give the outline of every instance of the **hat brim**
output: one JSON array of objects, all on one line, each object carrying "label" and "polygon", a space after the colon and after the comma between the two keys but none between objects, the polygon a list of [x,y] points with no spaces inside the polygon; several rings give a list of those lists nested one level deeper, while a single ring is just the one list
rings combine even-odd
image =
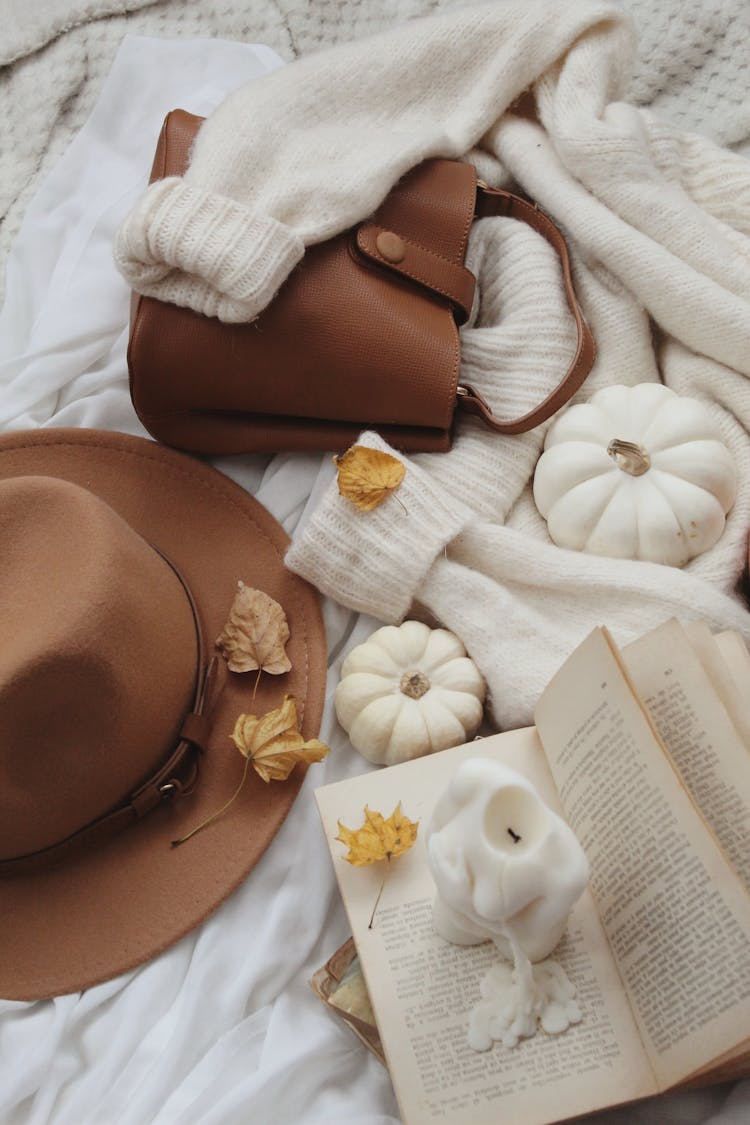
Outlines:
[{"label": "hat brim", "polygon": [[19,1000],[38,999],[81,990],[127,971],[169,947],[216,909],[247,876],[282,824],[302,784],[305,768],[298,764],[285,782],[264,783],[251,769],[238,799],[208,828],[180,847],[170,845],[225,802],[239,782],[244,762],[228,737],[240,712],[263,713],[280,705],[286,692],[296,696],[303,734],[309,739],[319,731],[327,676],[325,634],[316,591],[282,565],[289,538],[270,514],[247,493],[210,466],[144,439],[106,431],[57,429],[0,436],[0,480],[22,475],[51,476],[84,486],[103,499],[177,566],[191,588],[209,640],[220,635],[239,581],[263,590],[283,606],[291,629],[287,650],[292,670],[280,676],[261,675],[254,698],[256,675],[227,673],[211,710],[212,736],[201,762],[199,783],[190,795],[162,805],[103,845],[35,874],[0,878],[0,997]]}]

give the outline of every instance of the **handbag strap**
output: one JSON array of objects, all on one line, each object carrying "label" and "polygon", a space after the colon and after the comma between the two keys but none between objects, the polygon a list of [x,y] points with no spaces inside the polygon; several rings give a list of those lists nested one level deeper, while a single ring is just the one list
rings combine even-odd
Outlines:
[{"label": "handbag strap", "polygon": [[477,203],[475,215],[477,219],[493,216],[509,217],[525,223],[546,239],[560,258],[566,301],[575,322],[577,331],[577,344],[574,356],[561,381],[543,401],[520,418],[505,423],[494,415],[488,403],[474,387],[468,384],[460,384],[457,388],[457,405],[466,412],[479,416],[485,424],[498,433],[515,434],[530,430],[546,420],[566,403],[581,386],[590,371],[596,356],[596,349],[592,334],[585,320],[574,290],[569,252],[564,236],[552,220],[533,203],[505,190],[491,188],[482,181],[478,181]]}]

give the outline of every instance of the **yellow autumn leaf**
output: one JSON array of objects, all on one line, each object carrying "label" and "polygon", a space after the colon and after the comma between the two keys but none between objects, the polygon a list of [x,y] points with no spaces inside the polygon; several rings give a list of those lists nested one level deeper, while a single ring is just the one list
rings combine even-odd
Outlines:
[{"label": "yellow autumn leaf", "polygon": [[375,508],[392,492],[400,486],[405,474],[405,465],[397,458],[384,452],[359,445],[354,445],[341,455],[333,458],[338,470],[338,486],[340,494],[351,501],[361,510],[369,511]]},{"label": "yellow autumn leaf", "polygon": [[282,606],[263,591],[247,586],[240,580],[227,621],[215,644],[226,659],[229,669],[234,672],[263,671],[275,675],[289,671],[292,665],[284,649],[291,633]]},{"label": "yellow autumn leaf", "polygon": [[366,805],[364,811],[365,819],[362,827],[356,830],[350,829],[338,822],[339,835],[335,838],[349,847],[349,853],[343,858],[357,867],[384,860],[389,860],[411,849],[416,840],[419,822],[413,822],[401,812],[400,801],[387,820],[381,813],[370,809]]},{"label": "yellow autumn leaf", "polygon": [[220,817],[234,802],[242,791],[251,764],[261,778],[266,782],[273,780],[285,780],[298,762],[316,762],[324,759],[330,748],[316,739],[305,741],[299,730],[296,702],[293,696],[287,694],[281,707],[259,716],[240,714],[230,737],[245,759],[242,775],[235,790],[222,806],[209,815],[184,836],[171,842],[173,848],[183,844]]},{"label": "yellow autumn leaf", "polygon": [[285,780],[298,762],[317,762],[326,757],[329,747],[316,739],[305,741],[298,728],[296,700],[288,694],[280,707],[261,716],[242,714],[238,717],[231,737],[238,750],[250,762],[263,781]]}]

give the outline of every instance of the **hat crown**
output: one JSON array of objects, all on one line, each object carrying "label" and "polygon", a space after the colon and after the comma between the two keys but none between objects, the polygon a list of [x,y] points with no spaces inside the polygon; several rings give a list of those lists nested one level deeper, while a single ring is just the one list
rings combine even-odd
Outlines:
[{"label": "hat crown", "polygon": [[198,651],[194,616],[184,586],[168,562],[102,499],[78,485],[50,477],[16,477],[0,483],[0,616],[5,628],[0,654],[0,860],[29,854],[60,842],[119,803],[152,774],[174,746],[195,689]]}]

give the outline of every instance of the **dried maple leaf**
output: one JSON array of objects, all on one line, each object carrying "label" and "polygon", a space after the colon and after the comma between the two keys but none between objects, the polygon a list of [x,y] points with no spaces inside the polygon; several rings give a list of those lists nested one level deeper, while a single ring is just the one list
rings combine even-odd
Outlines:
[{"label": "dried maple leaf", "polygon": [[349,852],[344,858],[355,866],[367,865],[384,859],[388,861],[410,849],[416,841],[419,822],[413,822],[401,812],[400,801],[389,818],[385,819],[382,814],[365,806],[365,821],[359,830],[351,830],[338,822],[339,835],[335,838],[349,847]]},{"label": "dried maple leaf", "polygon": [[338,470],[338,486],[340,494],[351,501],[361,510],[369,511],[375,508],[392,492],[400,486],[405,474],[405,465],[397,458],[384,452],[359,445],[354,445],[341,455],[333,458]]},{"label": "dried maple leaf", "polygon": [[287,694],[281,707],[259,717],[243,714],[238,717],[231,737],[235,745],[264,781],[285,780],[298,762],[318,762],[328,754],[328,747],[316,739],[305,741],[298,728],[297,707],[293,696]]},{"label": "dried maple leaf", "polygon": [[241,580],[226,623],[215,644],[223,654],[230,670],[235,672],[262,671],[275,675],[290,671],[291,663],[284,648],[291,635],[287,620],[282,606],[263,591],[246,586]]},{"label": "dried maple leaf", "polygon": [[250,764],[264,781],[285,780],[298,762],[316,762],[325,758],[329,749],[325,744],[315,739],[305,741],[299,730],[296,702],[293,696],[287,694],[281,707],[259,716],[241,714],[230,737],[245,759],[244,767],[239,784],[230,798],[183,837],[172,841],[173,848],[182,844],[219,817],[236,799],[244,786]]},{"label": "dried maple leaf", "polygon": [[335,838],[350,848],[344,859],[356,866],[362,866],[385,860],[388,864],[370,916],[368,928],[372,928],[377,908],[385,886],[385,882],[391,859],[400,855],[410,849],[416,841],[419,822],[412,822],[401,811],[400,801],[388,819],[379,812],[371,810],[366,805],[364,810],[365,820],[361,828],[354,830],[350,829],[338,822],[339,835]]}]

